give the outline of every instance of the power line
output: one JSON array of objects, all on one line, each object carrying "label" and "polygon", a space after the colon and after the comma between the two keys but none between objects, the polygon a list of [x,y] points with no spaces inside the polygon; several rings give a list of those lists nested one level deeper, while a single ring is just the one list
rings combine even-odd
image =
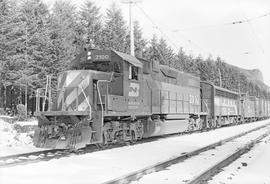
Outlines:
[{"label": "power line", "polygon": [[194,41],[187,38],[182,34],[178,33],[178,35],[179,35],[189,43],[193,45],[203,52],[209,55],[211,55],[211,52],[208,51],[204,48],[200,46],[195,42]]},{"label": "power line", "polygon": [[[260,51],[261,49],[263,56],[264,54],[264,49],[261,41],[257,34],[256,34],[254,26],[252,25],[252,21],[258,19],[263,18],[270,15],[270,12],[266,13],[265,13],[255,17],[249,18],[246,17],[244,13],[242,13],[242,18],[243,16],[244,20],[242,23],[247,23],[249,26],[253,34],[254,40],[256,42],[259,49]],[[241,9],[241,6],[239,2],[237,4],[240,9]]]},{"label": "power line", "polygon": [[257,19],[265,17],[270,15],[270,12],[269,12],[267,13],[266,13],[262,15],[256,17],[250,18],[249,19],[245,18],[244,20],[236,21],[229,23],[227,24],[240,24],[250,22]]},{"label": "power line", "polygon": [[[250,22],[270,15],[270,12],[254,17],[247,19],[246,17],[244,20],[234,21],[217,25],[201,26],[194,27],[183,29],[179,29],[173,30],[173,32],[177,32],[183,30],[189,29],[208,28],[220,26],[233,25],[246,23],[250,23]],[[179,48],[167,35],[153,20],[138,4],[135,4],[145,16],[153,25],[153,27],[159,31],[177,50],[177,52]],[[202,51],[206,53],[211,55],[211,52],[209,52],[203,48],[198,45],[198,44],[191,40],[186,38],[182,35],[180,36],[185,39],[188,43],[192,44],[198,48]],[[264,52],[262,47],[260,45],[260,47],[263,53]],[[253,29],[253,32],[255,35],[254,31]],[[250,26],[252,27],[251,24]]]},{"label": "power line", "polygon": [[261,42],[257,34],[256,33],[254,28],[250,21],[247,21],[250,20],[245,18],[247,17],[243,17],[246,19],[246,21],[250,27],[253,34],[255,38],[255,43],[256,41],[259,48],[262,52],[264,55],[264,50]]},{"label": "power line", "polygon": [[160,28],[153,20],[138,4],[135,4],[140,10],[149,20],[154,26],[154,29],[155,27],[158,31],[159,29],[159,31],[163,36],[167,38],[167,39],[176,49],[177,50],[179,49],[177,45],[163,32]]},{"label": "power line", "polygon": [[201,29],[214,28],[222,26],[236,25],[239,24],[248,23],[255,20],[269,16],[270,16],[270,12],[263,14],[258,16],[247,19],[247,18],[243,20],[234,21],[220,24],[208,25],[197,26],[184,28],[180,29],[176,29],[172,30],[173,32],[178,31],[182,31],[196,29]]},{"label": "power line", "polygon": [[[175,47],[178,52],[179,48],[162,30],[153,20],[137,3],[136,5],[141,11],[149,20],[153,25],[155,29],[156,28],[164,37],[166,37],[169,42]],[[192,44],[198,48],[202,51],[208,54],[210,54],[212,53],[205,50],[205,49],[201,47],[196,43],[193,41],[184,37],[185,36],[180,36],[183,37],[188,43]]]}]

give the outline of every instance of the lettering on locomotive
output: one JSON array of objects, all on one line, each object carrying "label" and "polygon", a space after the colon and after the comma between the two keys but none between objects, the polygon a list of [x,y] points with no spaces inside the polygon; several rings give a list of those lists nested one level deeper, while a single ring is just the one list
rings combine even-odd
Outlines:
[{"label": "lettering on locomotive", "polygon": [[138,83],[130,83],[129,88],[129,94],[127,94],[131,97],[138,97],[139,95],[139,89],[140,87]]}]

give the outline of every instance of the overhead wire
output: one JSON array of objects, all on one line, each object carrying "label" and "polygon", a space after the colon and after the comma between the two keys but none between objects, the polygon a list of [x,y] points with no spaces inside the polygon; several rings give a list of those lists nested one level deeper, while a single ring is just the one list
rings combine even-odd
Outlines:
[{"label": "overhead wire", "polygon": [[165,32],[164,33],[162,29],[161,31],[161,29],[153,20],[138,4],[135,4],[138,8],[153,25],[155,29],[156,28],[164,37],[166,37],[169,42],[178,50],[179,49],[177,45],[169,38]]},{"label": "overhead wire", "polygon": [[222,26],[236,25],[239,24],[248,23],[255,20],[269,16],[270,16],[270,12],[269,12],[258,16],[250,18],[246,18],[242,20],[228,22],[226,23],[217,24],[209,25],[196,26],[184,28],[171,30],[173,31],[173,32],[189,30],[200,29],[214,28]]},{"label": "overhead wire", "polygon": [[[244,19],[241,19],[241,17],[238,21],[234,21],[226,23],[216,25],[202,26],[193,27],[187,28],[171,30],[174,32],[178,32],[186,30],[197,29],[214,28],[214,27],[223,26],[235,25],[240,24],[247,23],[249,25],[252,32],[255,38],[254,39],[254,40],[257,44],[259,48],[262,52],[264,55],[264,50],[262,46],[261,42],[257,34],[256,33],[254,28],[251,22],[255,20],[269,16],[270,16],[270,12],[266,12],[268,13],[261,14],[261,15],[250,18],[247,18],[244,16],[243,15]],[[244,54],[246,54],[245,52]]]},{"label": "overhead wire", "polygon": [[[258,19],[266,17],[270,15],[270,12],[268,12],[261,15],[254,17],[250,18],[246,18],[242,20],[234,21],[217,25],[203,26],[199,26],[191,28],[187,28],[187,29],[191,29],[196,28],[196,29],[201,28],[211,28],[219,26],[234,25],[246,23],[249,23],[250,26],[255,37],[256,37],[258,45],[259,46],[261,51],[264,53],[264,50],[261,45],[259,41],[258,43],[258,38],[255,32],[253,27],[250,22],[255,20]],[[179,48],[169,37],[153,20],[137,3],[136,5],[137,7],[145,16],[161,34],[177,49],[178,52]],[[183,38],[189,43],[195,46],[199,49],[205,53],[206,53],[211,56],[211,52],[207,51],[206,49],[199,46],[198,44],[191,40],[186,38],[181,33],[181,37]],[[174,32],[178,32],[182,30],[187,30],[185,29],[176,29],[172,31]],[[179,36],[179,33],[178,34]]]},{"label": "overhead wire", "polygon": [[[262,54],[264,54],[264,49],[262,45],[262,43],[260,39],[255,31],[254,26],[253,26],[251,21],[247,21],[252,19],[247,19],[245,15],[243,14],[244,19],[245,19],[249,26],[254,36],[254,39],[258,46],[259,50],[261,50]],[[256,19],[259,18],[260,18],[270,15],[270,11],[269,13],[259,16],[255,17]],[[254,18],[253,19],[254,21]]]},{"label": "overhead wire", "polygon": [[[178,52],[179,48],[167,35],[153,20],[138,4],[135,4],[138,8],[153,25],[155,29],[156,28],[165,38],[167,38],[168,41],[175,47]],[[192,44],[198,48],[202,51],[208,54],[209,55],[211,55],[211,52],[206,51],[206,50],[198,45],[198,44],[191,40],[186,38],[185,37],[181,35],[181,37],[183,37],[188,43]]]},{"label": "overhead wire", "polygon": [[265,17],[270,15],[270,12],[266,13],[262,15],[261,15],[251,18],[247,19],[246,17],[244,20],[236,21],[229,23],[228,22],[229,26],[231,24],[235,25],[233,24],[240,24],[250,22],[257,19]]},{"label": "overhead wire", "polygon": [[[270,16],[270,12],[265,13],[258,16],[253,17],[251,18],[247,18],[245,14],[243,12],[241,13],[242,15],[240,19],[243,17],[244,18],[243,21],[238,21],[237,23],[241,24],[243,23],[247,23],[247,24],[250,28],[251,31],[253,35],[253,39],[255,43],[256,43],[258,48],[262,53],[264,56],[264,50],[262,42],[256,32],[254,27],[252,23],[252,21],[263,18],[269,16]],[[239,2],[237,4],[239,8],[240,10],[241,8],[241,6]]]},{"label": "overhead wire", "polygon": [[262,54],[264,54],[264,49],[262,45],[261,41],[255,31],[254,27],[251,22],[254,20],[262,18],[270,15],[270,12],[266,13],[252,18],[248,18],[244,15],[243,14],[244,20],[242,21],[238,21],[231,23],[234,24],[238,24],[247,23],[249,26],[254,36],[254,40],[257,44],[260,51],[261,49]]}]

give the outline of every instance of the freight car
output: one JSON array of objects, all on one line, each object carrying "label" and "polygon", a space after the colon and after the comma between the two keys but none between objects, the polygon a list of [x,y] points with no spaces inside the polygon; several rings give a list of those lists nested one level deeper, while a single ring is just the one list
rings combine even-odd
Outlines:
[{"label": "freight car", "polygon": [[241,94],[241,107],[240,105],[241,110],[241,114],[244,122],[248,122],[265,119],[269,117],[270,116],[269,105],[269,100],[268,100],[264,98],[259,98],[254,96],[250,96],[247,94]]},{"label": "freight car", "polygon": [[238,93],[233,91],[227,90],[227,89],[216,86],[208,82],[201,81],[201,85],[202,107],[202,111],[208,112],[209,121],[208,126],[209,127],[216,127],[230,124],[234,124],[238,123],[241,119],[241,115],[239,111],[240,101],[239,102],[240,97]]},{"label": "freight car", "polygon": [[[36,114],[38,119],[38,128],[35,132],[34,139],[34,146],[48,148],[62,148],[77,149],[90,144],[95,144],[103,147],[109,144],[125,142],[135,142],[140,139],[155,136],[199,130],[205,128],[214,128],[220,126],[239,123],[244,119],[253,120],[257,118],[269,116],[270,108],[270,103],[266,103],[264,99],[260,102],[260,100],[248,101],[238,93],[219,87],[207,82],[203,82],[197,77],[160,64],[158,60],[147,61],[113,50],[86,50],[77,56],[72,63],[72,70],[65,71],[59,75],[55,99],[52,94],[51,84],[47,84],[45,89],[38,89],[37,94]],[[249,106],[245,104],[250,105],[250,109],[243,109]]]},{"label": "freight car", "polygon": [[[200,80],[199,78],[159,64],[158,60],[148,61],[141,59],[113,50],[90,50],[84,52],[77,57],[73,63],[74,70],[66,71],[61,74],[58,79],[57,94],[57,98],[53,100],[46,98],[48,102],[53,101],[53,104],[49,103],[48,109],[38,109],[36,114],[38,118],[39,126],[35,133],[34,142],[37,147],[62,148],[67,148],[76,149],[89,144],[97,144],[101,146],[105,146],[111,143],[116,143],[129,141],[134,142],[145,137],[149,137],[201,129],[203,122],[206,118],[206,113],[201,112],[200,89]],[[38,97],[47,96],[50,89],[45,89],[45,93],[39,92]],[[40,107],[39,103],[36,107]]]},{"label": "freight car", "polygon": [[243,115],[245,123],[246,122],[248,122],[255,121],[257,117],[257,113],[256,112],[258,111],[255,109],[259,107],[256,107],[256,100],[257,102],[256,97],[252,96],[248,96],[247,94],[241,94],[241,114]]}]

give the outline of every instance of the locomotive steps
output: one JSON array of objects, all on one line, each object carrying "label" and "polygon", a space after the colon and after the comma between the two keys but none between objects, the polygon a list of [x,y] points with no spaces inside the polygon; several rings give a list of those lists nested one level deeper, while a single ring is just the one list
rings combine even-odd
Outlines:
[{"label": "locomotive steps", "polygon": [[[145,176],[151,174],[155,172],[163,171],[170,166],[176,165],[182,163],[178,163],[185,161],[202,153],[216,148],[221,147],[227,143],[233,142],[237,139],[245,136],[249,136],[249,134],[260,133],[260,136],[253,139],[238,150],[213,166],[210,167],[199,175],[190,179],[184,181],[184,183],[200,183],[209,180],[213,175],[216,171],[220,171],[220,169],[229,164],[234,160],[241,156],[241,155],[245,153],[252,147],[262,139],[270,134],[269,128],[270,122],[264,125],[236,135],[214,143],[198,149],[178,156],[172,158],[158,163],[131,173],[125,175],[121,177],[105,182],[104,184],[110,184],[129,183],[141,179]],[[268,132],[264,130],[268,128]],[[260,132],[263,131],[263,134]],[[181,175],[181,173],[178,174]]]}]

